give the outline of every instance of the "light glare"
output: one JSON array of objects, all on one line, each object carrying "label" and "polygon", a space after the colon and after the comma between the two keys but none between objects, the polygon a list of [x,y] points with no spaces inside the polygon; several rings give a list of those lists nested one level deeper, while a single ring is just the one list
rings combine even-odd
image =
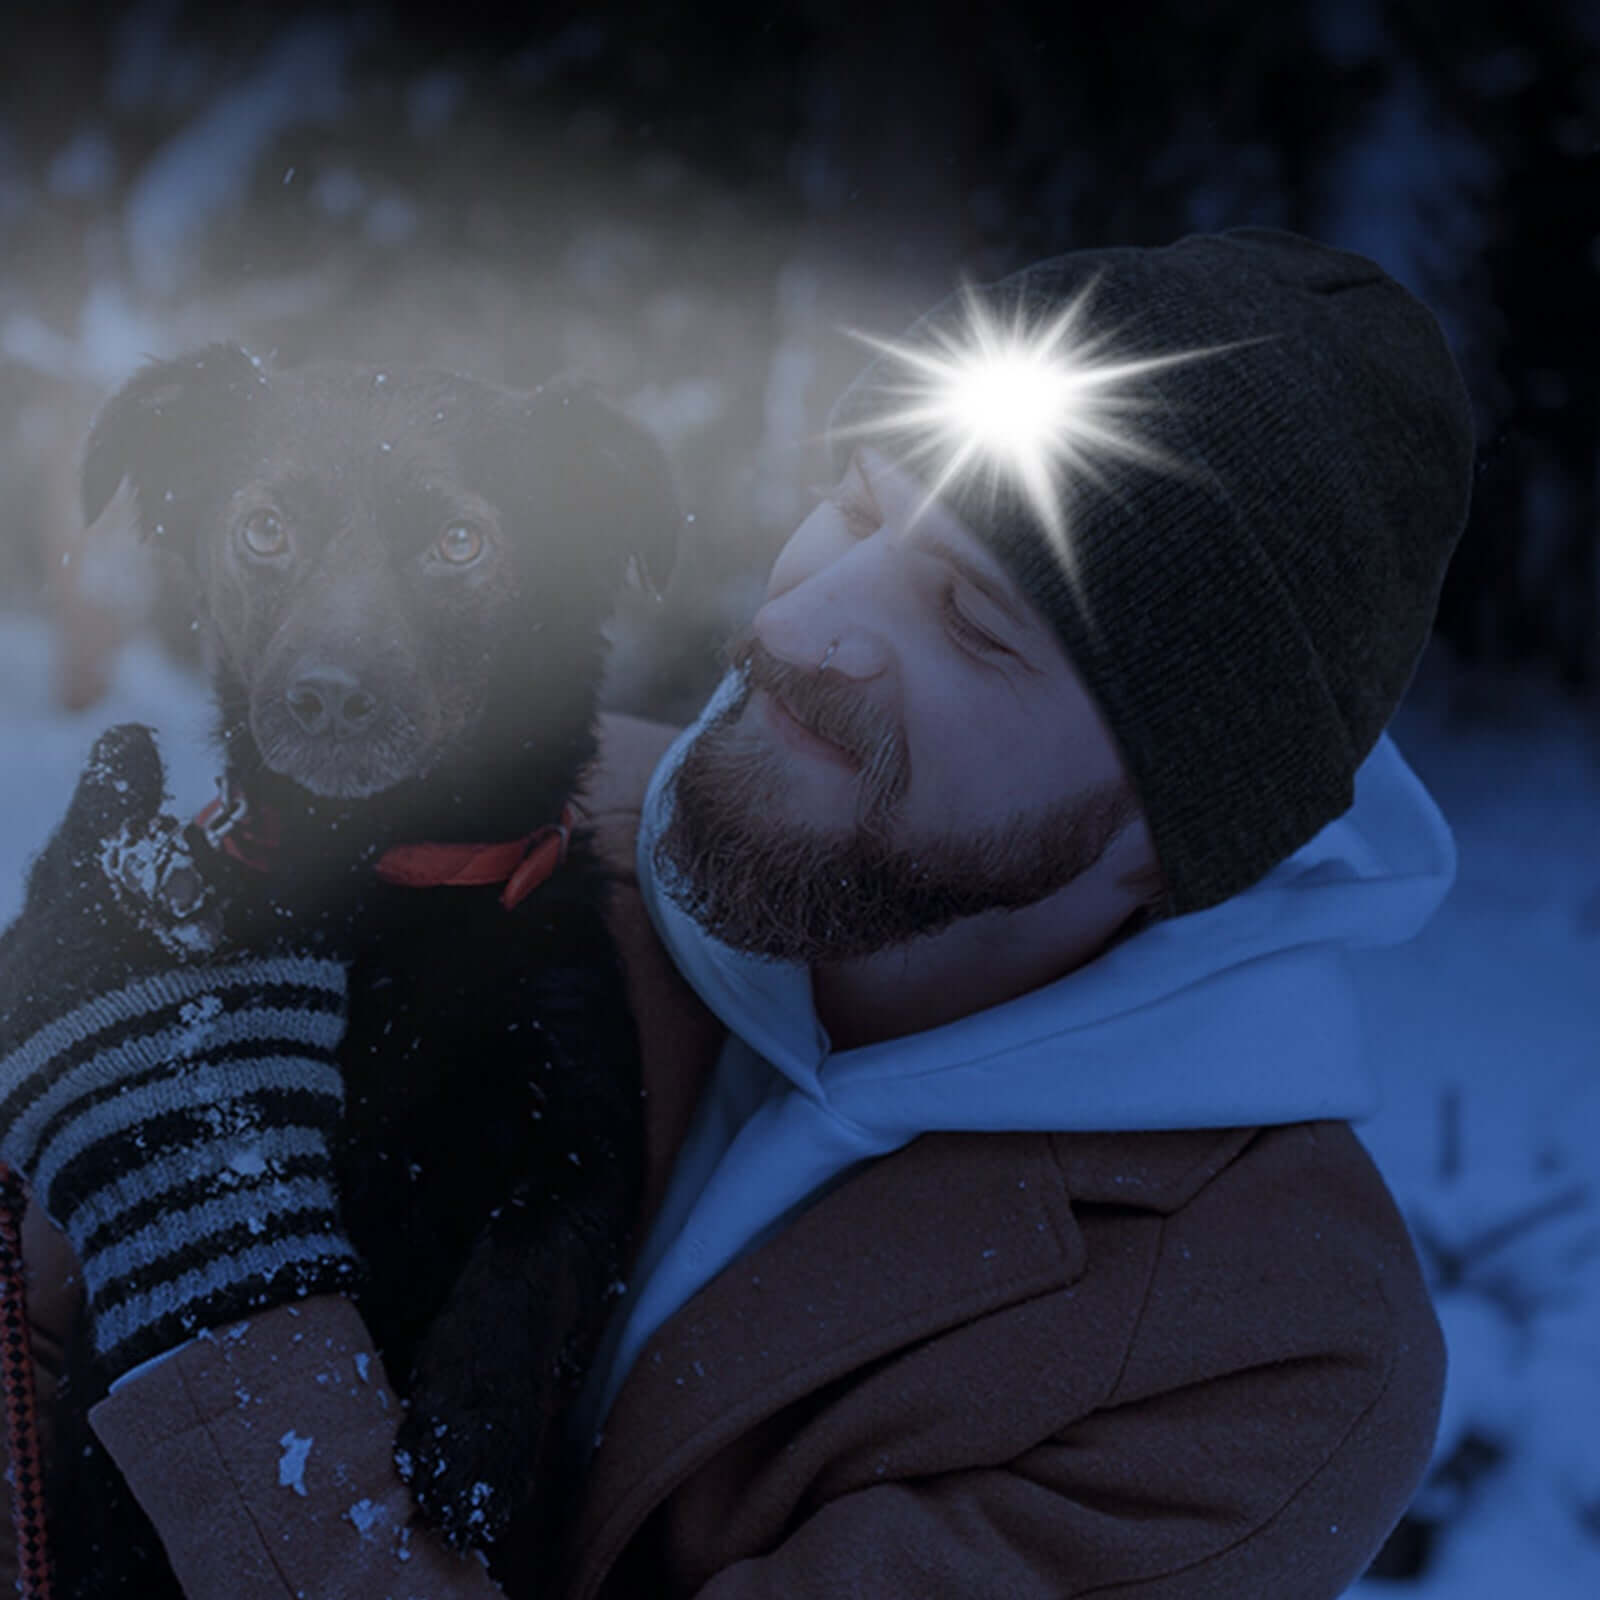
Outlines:
[{"label": "light glare", "polygon": [[927,347],[891,342],[853,331],[851,335],[904,366],[907,381],[888,392],[903,403],[843,432],[846,436],[884,433],[908,441],[904,460],[931,483],[929,503],[959,478],[978,476],[995,492],[1007,479],[1020,487],[1072,576],[1064,506],[1076,476],[1103,483],[1098,460],[1116,456],[1158,471],[1181,472],[1187,468],[1139,438],[1129,420],[1143,407],[1137,380],[1150,373],[1217,352],[1216,347],[1121,361],[1107,357],[1108,337],[1090,338],[1084,327],[1092,281],[1053,318],[1031,320],[1020,309],[1007,326],[970,287],[963,292],[965,320],[960,328],[936,331]]},{"label": "light glare", "polygon": [[1016,465],[1030,453],[1047,447],[1054,421],[1071,403],[1069,375],[1059,367],[1029,350],[1019,350],[974,362],[960,379],[950,384],[947,399],[952,424],[971,433],[986,451],[1011,458]]}]

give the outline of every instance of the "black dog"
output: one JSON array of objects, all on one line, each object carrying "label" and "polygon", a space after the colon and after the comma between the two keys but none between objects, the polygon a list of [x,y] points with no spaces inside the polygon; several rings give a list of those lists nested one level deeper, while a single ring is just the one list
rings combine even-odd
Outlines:
[{"label": "black dog", "polygon": [[[606,619],[629,561],[653,578],[670,562],[677,521],[664,459],[650,439],[583,391],[560,385],[518,395],[447,375],[325,366],[269,374],[237,347],[218,346],[144,370],[108,402],[91,431],[82,477],[91,522],[125,478],[134,486],[142,530],[191,573],[210,642],[229,809],[248,807],[212,863],[226,945],[269,921],[351,961],[350,1027],[341,1055],[348,1103],[338,1164],[344,1223],[370,1274],[360,1308],[408,1405],[397,1459],[425,1513],[455,1542],[489,1549],[492,1569],[531,1593],[571,1477],[561,1422],[603,1324],[636,1205],[643,1158],[637,1044],[618,962],[603,923],[604,873],[579,830],[548,880],[530,886],[562,851],[558,824],[592,754]],[[158,1544],[81,1420],[101,1391],[84,1358],[72,1361],[54,1490],[63,1593],[82,1596],[177,1594]],[[491,886],[420,887],[458,869],[435,846],[495,846],[469,856],[497,880]]]}]

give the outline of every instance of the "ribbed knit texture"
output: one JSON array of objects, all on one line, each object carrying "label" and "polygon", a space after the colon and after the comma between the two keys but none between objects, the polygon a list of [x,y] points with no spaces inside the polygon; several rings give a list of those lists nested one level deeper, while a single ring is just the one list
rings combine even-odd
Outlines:
[{"label": "ribbed knit texture", "polygon": [[[1468,395],[1430,311],[1371,261],[1279,230],[1241,229],[1158,248],[1083,251],[1042,262],[978,292],[1003,321],[1045,322],[1091,285],[1086,330],[1107,340],[1095,358],[1111,361],[1237,344],[1238,348],[1143,376],[1130,384],[1134,433],[1187,467],[1180,475],[1105,456],[1096,463],[1101,479],[1058,483],[1069,536],[1065,561],[1018,493],[967,484],[942,496],[993,549],[1055,630],[1113,730],[1142,800],[1175,915],[1207,908],[1250,886],[1351,805],[1354,775],[1404,696],[1431,628],[1444,573],[1467,517],[1474,441]],[[903,457],[908,439],[891,424],[909,376],[903,362],[883,356],[842,397],[831,420],[839,469],[857,442]],[[918,346],[965,321],[963,300],[953,296],[915,324],[905,341]]]},{"label": "ribbed knit texture", "polygon": [[0,1159],[29,1174],[47,1212],[67,1234],[81,1260],[96,1351],[113,1376],[203,1328],[225,1323],[265,1304],[355,1283],[359,1264],[339,1225],[329,1143],[344,1101],[336,1054],[344,1029],[345,975],[337,961],[277,956],[161,971],[88,1000],[33,1031],[0,1061]]}]

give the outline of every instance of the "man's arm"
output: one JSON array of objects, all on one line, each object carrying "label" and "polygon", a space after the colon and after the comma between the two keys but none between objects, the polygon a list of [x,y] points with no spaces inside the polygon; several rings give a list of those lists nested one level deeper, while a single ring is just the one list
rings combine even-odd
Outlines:
[{"label": "man's arm", "polygon": [[598,851],[613,875],[614,889],[608,909],[608,926],[625,969],[630,1006],[638,1029],[647,1099],[647,1158],[641,1217],[647,1221],[658,1206],[702,1084],[720,1048],[723,1030],[679,973],[657,938],[642,900],[635,872],[635,843],[645,794],[655,769],[681,728],[615,712],[599,717],[599,750],[579,798]]},{"label": "man's arm", "polygon": [[498,1600],[502,1593],[475,1556],[455,1554],[418,1520],[409,1493],[394,1469],[392,1455],[400,1407],[354,1305],[336,1295],[278,1307],[201,1337],[126,1377],[89,1415],[92,1426],[161,1536],[174,1570],[190,1600],[284,1600],[309,1595],[432,1600]]},{"label": "man's arm", "polygon": [[[392,1451],[399,1406],[354,1306],[339,1297],[323,1296],[271,1311],[195,1341],[133,1372],[91,1414],[91,1423],[151,1517],[188,1594],[198,1600],[280,1600],[299,1595],[500,1600],[501,1592],[476,1559],[456,1556],[415,1520],[409,1495],[393,1468]],[[52,1441],[51,1413],[64,1351],[82,1300],[72,1248],[35,1205],[28,1206],[23,1237],[42,1444],[48,1460]],[[0,1585],[7,1593],[16,1581],[17,1561],[7,1482],[0,1476]]]},{"label": "man's arm", "polygon": [[579,800],[605,855],[617,869],[632,874],[632,841],[649,782],[664,753],[683,729],[619,712],[604,712],[598,719],[598,753],[585,775]]},{"label": "man's arm", "polygon": [[[420,1524],[391,1460],[399,1407],[356,1309],[338,1296],[319,1296],[252,1317],[133,1371],[91,1415],[91,1423],[159,1531],[190,1596],[238,1600],[311,1594],[480,1600],[501,1594],[477,1560],[458,1558]],[[600,847],[622,880],[609,917],[627,972],[647,1070],[657,1083],[656,1100],[687,1103],[715,1047],[717,1031],[655,942],[632,880],[632,838],[653,765],[679,730],[629,717],[602,717],[602,752],[586,794]],[[45,1442],[55,1375],[78,1302],[75,1260],[68,1242],[31,1206],[25,1240]],[[652,1169],[666,1166],[678,1113],[658,1102],[651,1120],[662,1149],[652,1148]],[[0,1580],[14,1575],[15,1555],[9,1520],[0,1531]]]}]

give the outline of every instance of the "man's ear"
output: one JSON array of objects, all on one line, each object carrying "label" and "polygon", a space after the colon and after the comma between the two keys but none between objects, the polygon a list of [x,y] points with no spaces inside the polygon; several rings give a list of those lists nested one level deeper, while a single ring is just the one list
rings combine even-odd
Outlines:
[{"label": "man's ear", "polygon": [[150,363],[107,400],[93,422],[84,454],[79,485],[86,526],[95,523],[125,478],[135,490],[140,535],[148,539],[175,534],[194,490],[231,436],[236,437],[267,388],[267,379],[252,357],[235,344],[217,343],[174,359]]},{"label": "man's ear", "polygon": [[565,378],[548,383],[529,395],[526,420],[538,434],[561,442],[554,455],[536,448],[532,454],[544,460],[558,481],[558,498],[582,522],[578,534],[605,556],[617,575],[632,569],[648,592],[659,596],[665,589],[675,563],[682,517],[671,469],[662,448],[653,435],[601,399],[587,383]]}]

